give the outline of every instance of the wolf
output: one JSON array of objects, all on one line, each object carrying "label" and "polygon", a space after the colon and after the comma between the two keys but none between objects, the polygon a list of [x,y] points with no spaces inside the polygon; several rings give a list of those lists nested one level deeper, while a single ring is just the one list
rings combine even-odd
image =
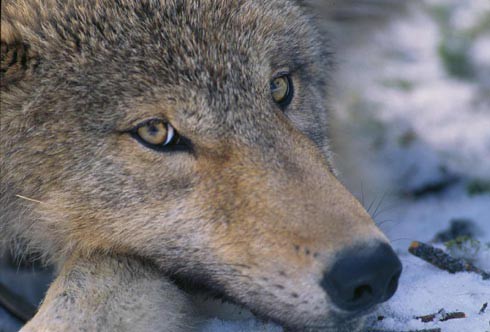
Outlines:
[{"label": "wolf", "polygon": [[394,295],[401,270],[400,261],[367,212],[337,178],[328,143],[328,83],[333,54],[304,2],[292,0],[140,0],[20,0],[2,2],[1,29],[1,206],[0,237],[3,247],[22,253],[35,252],[57,266],[57,275],[38,311],[22,331],[190,331],[198,325],[194,295],[203,292],[250,309],[258,317],[278,323],[291,331],[354,331],[361,328],[365,314]]}]

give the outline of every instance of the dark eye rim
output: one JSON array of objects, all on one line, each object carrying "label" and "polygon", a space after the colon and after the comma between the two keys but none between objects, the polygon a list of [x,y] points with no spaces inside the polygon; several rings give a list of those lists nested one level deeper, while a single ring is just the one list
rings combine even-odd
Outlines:
[{"label": "dark eye rim", "polygon": [[[290,73],[286,71],[281,71],[274,75],[270,81],[271,84],[273,80],[274,80],[278,78],[285,77],[287,81],[288,87],[287,96],[281,102],[277,102],[271,97],[272,101],[277,105],[284,111],[290,104],[294,96],[295,91],[292,78]],[[271,95],[272,97],[272,92]]]},{"label": "dark eye rim", "polygon": [[179,134],[174,127],[174,132],[175,138],[173,138],[171,142],[166,145],[160,144],[152,144],[143,139],[138,133],[138,130],[142,127],[147,125],[153,122],[161,122],[167,125],[173,126],[167,121],[162,119],[156,118],[152,118],[139,123],[134,127],[128,131],[127,131],[131,136],[134,139],[139,143],[144,146],[155,151],[162,152],[192,152],[192,145],[189,139]]}]

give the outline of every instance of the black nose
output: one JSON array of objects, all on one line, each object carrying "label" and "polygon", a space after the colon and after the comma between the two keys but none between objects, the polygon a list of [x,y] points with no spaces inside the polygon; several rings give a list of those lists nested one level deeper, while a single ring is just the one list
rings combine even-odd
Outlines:
[{"label": "black nose", "polygon": [[325,275],[321,283],[321,285],[327,292],[332,300],[339,308],[350,311],[359,311],[367,309],[392,297],[397,288],[399,279],[402,269],[401,263],[397,256],[388,244],[383,243],[373,246],[351,248],[340,253],[337,260],[332,267]]}]

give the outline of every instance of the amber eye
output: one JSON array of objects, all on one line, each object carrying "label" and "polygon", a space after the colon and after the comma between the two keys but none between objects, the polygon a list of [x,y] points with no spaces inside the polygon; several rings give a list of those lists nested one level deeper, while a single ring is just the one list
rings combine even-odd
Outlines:
[{"label": "amber eye", "polygon": [[178,136],[173,128],[170,124],[166,123],[161,120],[149,120],[138,126],[135,132],[141,140],[150,145],[159,146],[165,146],[169,145],[178,141]]},{"label": "amber eye", "polygon": [[272,98],[280,107],[285,108],[290,102],[292,98],[293,89],[292,88],[292,83],[289,75],[285,74],[277,77],[271,80],[270,85],[271,92]]}]

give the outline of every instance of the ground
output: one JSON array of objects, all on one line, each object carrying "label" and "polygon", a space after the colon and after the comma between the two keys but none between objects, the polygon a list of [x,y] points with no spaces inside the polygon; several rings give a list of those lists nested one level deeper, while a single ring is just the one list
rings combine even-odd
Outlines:
[{"label": "ground", "polygon": [[[385,331],[405,331],[440,327],[443,332],[490,332],[490,282],[473,273],[447,273],[409,254],[407,249],[412,241],[430,242],[438,232],[447,229],[453,219],[468,219],[474,226],[473,237],[480,242],[479,251],[466,253],[481,268],[490,271],[490,251],[485,244],[490,242],[490,2],[486,0],[418,0],[408,2],[407,7],[394,7],[382,17],[331,25],[333,42],[338,46],[336,72],[332,80],[330,93],[333,99],[332,143],[343,181],[371,212],[376,221],[389,237],[401,258],[404,268],[398,291],[393,298],[369,318],[372,328]],[[247,319],[235,320],[210,319],[201,332],[216,332],[283,331],[280,327],[260,322],[246,315]],[[12,271],[1,271],[0,281],[16,285],[33,299],[40,297],[35,290],[29,290],[31,273],[24,271],[21,277]],[[440,310],[465,312],[466,318],[424,323],[414,317],[434,313]],[[0,307],[0,331],[15,331],[20,325],[14,320],[8,319]],[[483,303],[488,303],[489,308],[480,314]],[[438,246],[448,251],[442,242]]]}]

